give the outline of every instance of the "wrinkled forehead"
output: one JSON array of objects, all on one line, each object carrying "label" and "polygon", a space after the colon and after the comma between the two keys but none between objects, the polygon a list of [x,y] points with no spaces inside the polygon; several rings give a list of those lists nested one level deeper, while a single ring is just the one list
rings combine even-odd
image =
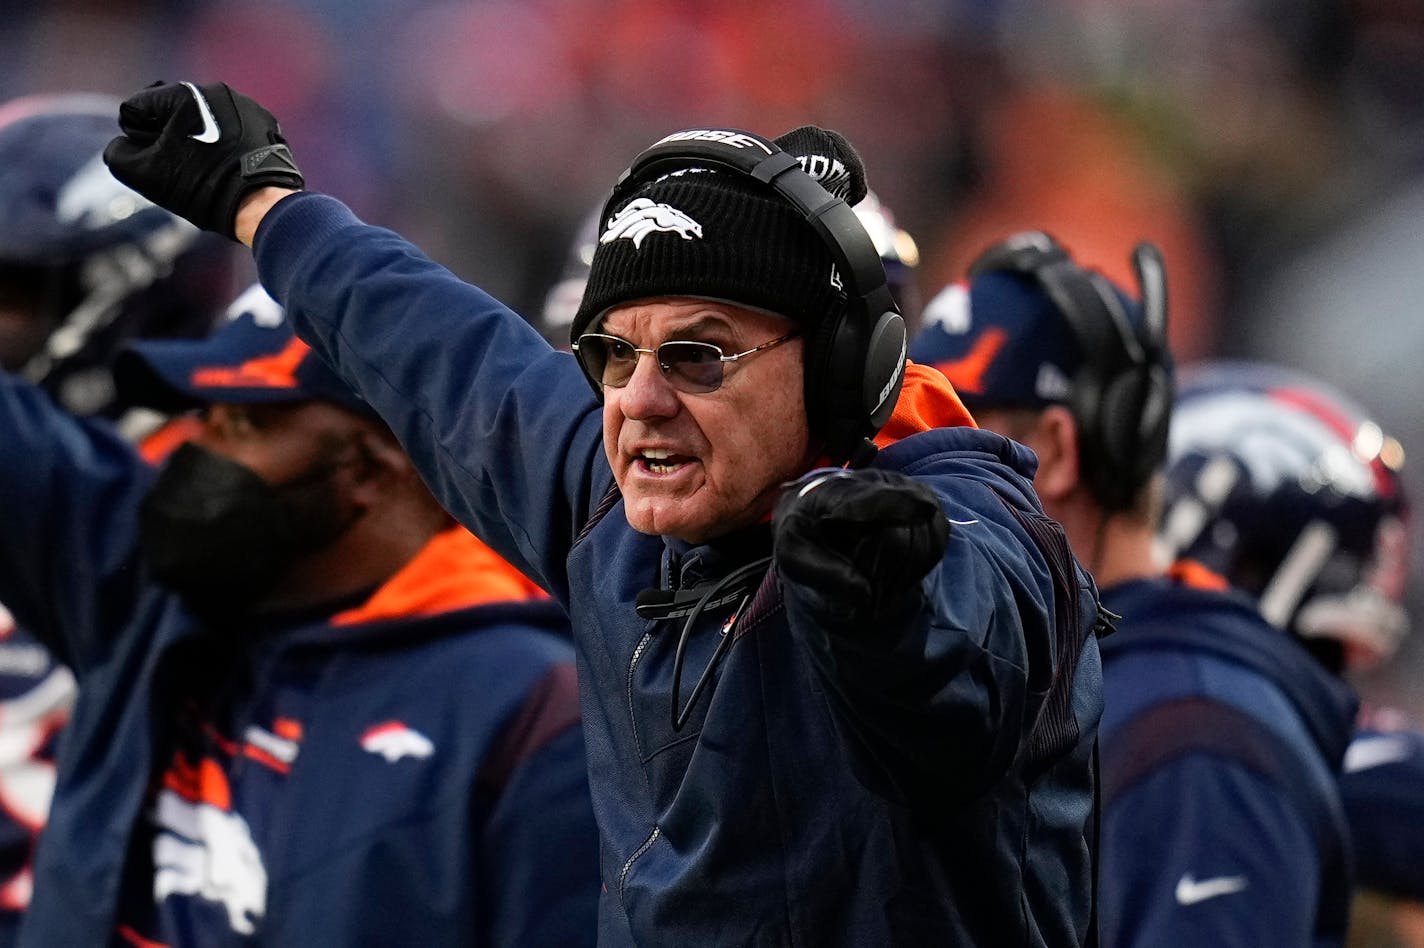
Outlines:
[{"label": "wrinkled forehead", "polygon": [[784,333],[794,326],[793,320],[770,311],[716,298],[687,296],[683,297],[657,297],[621,304],[606,311],[594,323],[595,330],[624,337],[636,342],[651,341],[703,332],[720,332],[735,338],[758,338],[766,332]]}]

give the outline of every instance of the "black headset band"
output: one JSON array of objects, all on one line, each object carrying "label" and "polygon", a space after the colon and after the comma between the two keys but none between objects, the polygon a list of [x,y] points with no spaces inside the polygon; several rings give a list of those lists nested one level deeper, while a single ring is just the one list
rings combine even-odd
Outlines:
[{"label": "black headset band", "polygon": [[1151,355],[1158,358],[1167,349],[1167,296],[1165,267],[1160,250],[1153,244],[1144,241],[1133,248],[1132,261],[1139,285],[1145,337],[1152,350]]},{"label": "black headset band", "polygon": [[1114,287],[1099,273],[1079,267],[1053,238],[1043,232],[1024,232],[985,250],[970,268],[970,278],[991,270],[1019,273],[1033,280],[1059,311],[1082,350],[1083,363],[1074,376],[1070,405],[1080,427],[1080,448],[1086,467],[1086,478],[1101,501],[1110,509],[1126,508],[1164,458],[1171,403],[1171,378],[1167,364],[1165,271],[1157,247],[1145,242],[1134,248],[1132,260],[1138,280],[1143,316],[1140,326],[1135,326]]},{"label": "black headset band", "polygon": [[[1163,349],[1163,340],[1153,337],[1165,321],[1165,305],[1155,287],[1142,284],[1144,308],[1150,306],[1162,316],[1155,321],[1145,321],[1142,333],[1135,329],[1112,288],[1103,278],[1080,268],[1052,238],[1038,232],[1013,237],[987,251],[969,268],[970,279],[989,270],[1017,272],[1033,278],[1055,305],[1083,349],[1084,363],[1107,377],[1155,360]],[[1159,278],[1162,271],[1158,259],[1155,273]]]}]

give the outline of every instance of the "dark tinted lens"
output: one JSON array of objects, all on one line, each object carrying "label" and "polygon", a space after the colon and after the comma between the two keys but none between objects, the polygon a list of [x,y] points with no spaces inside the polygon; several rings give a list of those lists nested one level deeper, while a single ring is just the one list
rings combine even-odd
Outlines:
[{"label": "dark tinted lens", "polygon": [[626,384],[636,366],[637,355],[633,346],[625,341],[610,336],[598,334],[586,334],[579,337],[577,354],[589,376],[604,385],[618,387]]},{"label": "dark tinted lens", "polygon": [[599,341],[603,344],[605,362],[602,374],[603,384],[615,387],[620,387],[626,384],[636,369],[638,357],[635,347],[623,340],[612,337],[604,337]]},{"label": "dark tinted lens", "polygon": [[601,379],[606,360],[606,349],[593,337],[586,334],[579,337],[575,342],[575,353],[586,374],[590,378],[596,380]]},{"label": "dark tinted lens", "polygon": [[658,357],[661,368],[678,389],[690,393],[707,393],[719,388],[723,379],[723,366],[721,349],[711,344],[691,341],[674,341],[665,343],[658,348]]}]

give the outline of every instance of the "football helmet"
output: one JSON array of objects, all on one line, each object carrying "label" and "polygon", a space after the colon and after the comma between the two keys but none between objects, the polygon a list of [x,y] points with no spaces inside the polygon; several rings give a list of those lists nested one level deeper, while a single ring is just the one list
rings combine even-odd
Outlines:
[{"label": "football helmet", "polygon": [[0,271],[0,365],[42,386],[72,413],[118,415],[108,365],[125,339],[154,336],[204,336],[237,286],[235,248],[222,238],[205,234],[125,187],[111,175],[102,159],[102,149],[117,132],[118,99],[92,93],[26,96],[0,105]]},{"label": "football helmet", "polygon": [[1278,366],[1242,361],[1203,362],[1184,374],[1171,423],[1160,540],[1168,560],[1194,560],[1256,599],[1259,610],[1270,623],[1297,636],[1332,671],[1368,667],[1392,655],[1409,628],[1402,602],[1408,566],[1408,505],[1401,478],[1405,450],[1351,400],[1314,378]]}]

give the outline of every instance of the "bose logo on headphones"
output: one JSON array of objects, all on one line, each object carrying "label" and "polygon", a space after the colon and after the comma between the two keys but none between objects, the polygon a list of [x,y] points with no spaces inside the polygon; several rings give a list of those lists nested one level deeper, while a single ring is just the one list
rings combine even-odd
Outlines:
[{"label": "bose logo on headphones", "polygon": [[904,371],[908,341],[907,337],[902,337],[899,354],[896,360],[894,370],[885,386],[880,390],[876,404],[871,414],[877,412],[884,404],[893,389],[899,381]]},{"label": "bose logo on headphones", "polygon": [[762,142],[744,133],[728,130],[706,129],[692,129],[673,133],[656,142],[653,147],[671,142],[684,141],[705,141],[718,142],[738,148],[757,147],[770,156],[774,152]]}]

